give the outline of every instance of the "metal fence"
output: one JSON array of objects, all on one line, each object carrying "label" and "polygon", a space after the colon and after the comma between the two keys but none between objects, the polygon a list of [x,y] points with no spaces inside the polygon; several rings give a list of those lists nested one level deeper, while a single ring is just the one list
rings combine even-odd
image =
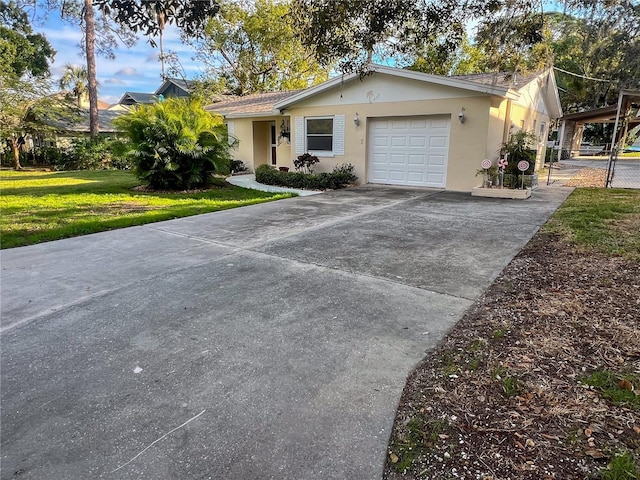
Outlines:
[{"label": "metal fence", "polygon": [[640,157],[631,157],[623,155],[608,155],[604,151],[602,155],[592,156],[576,156],[563,160],[557,161],[558,152],[554,151],[553,159],[549,162],[549,172],[546,180],[548,185],[561,183],[571,186],[596,187],[625,188],[640,189]]}]

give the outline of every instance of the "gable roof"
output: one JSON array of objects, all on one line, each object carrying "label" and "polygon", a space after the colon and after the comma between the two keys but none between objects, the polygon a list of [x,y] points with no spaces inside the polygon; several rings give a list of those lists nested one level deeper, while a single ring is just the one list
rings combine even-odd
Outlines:
[{"label": "gable roof", "polygon": [[[404,78],[461,89],[473,91],[480,93],[514,99],[518,98],[518,94],[507,86],[495,85],[476,82],[461,78],[453,77],[447,77],[380,65],[372,65],[372,73],[379,73]],[[302,91],[295,95],[282,101],[275,103],[274,108],[280,110],[284,109],[307,98],[360,78],[359,73],[352,73],[336,77],[315,86]]]},{"label": "gable roof", "polygon": [[118,103],[127,105],[128,104],[149,104],[154,103],[158,100],[155,94],[146,93],[138,92],[125,92],[121,98]]},{"label": "gable roof", "polygon": [[[446,77],[379,65],[372,65],[372,72],[470,91],[493,96],[515,100],[520,97],[520,89],[538,79],[543,95],[544,101],[553,118],[561,117],[562,113],[553,71],[530,73],[519,78],[507,73],[497,73],[481,74]],[[299,102],[316,95],[360,78],[358,73],[353,73],[332,78],[320,84],[303,90],[283,92],[273,92],[236,97],[209,105],[206,110],[219,113],[228,118],[254,116],[270,116],[282,114],[283,110]]]},{"label": "gable roof", "polygon": [[181,79],[173,78],[166,78],[160,86],[154,93],[154,95],[159,95],[171,85],[174,85],[181,90],[187,95],[190,93],[190,85],[189,81]]},{"label": "gable roof", "polygon": [[243,116],[247,114],[264,115],[264,116],[277,114],[274,110],[274,104],[283,101],[292,96],[298,94],[302,90],[295,90],[293,91],[271,92],[235,97],[208,105],[205,110],[222,114],[226,117]]}]

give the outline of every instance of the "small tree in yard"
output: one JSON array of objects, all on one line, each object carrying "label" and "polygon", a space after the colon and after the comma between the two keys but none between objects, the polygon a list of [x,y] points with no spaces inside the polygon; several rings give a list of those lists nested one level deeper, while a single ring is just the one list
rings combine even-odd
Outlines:
[{"label": "small tree in yard", "polygon": [[304,154],[299,156],[293,161],[295,169],[309,174],[313,173],[313,169],[318,162],[320,161],[318,157],[305,152]]},{"label": "small tree in yard", "polygon": [[231,160],[226,130],[221,117],[208,113],[196,102],[178,98],[172,98],[160,103],[140,106],[132,112],[118,118],[113,123],[130,138],[132,148],[129,152],[136,172],[139,178],[153,188],[158,189],[183,190],[210,185],[213,179],[213,173],[229,174]]}]

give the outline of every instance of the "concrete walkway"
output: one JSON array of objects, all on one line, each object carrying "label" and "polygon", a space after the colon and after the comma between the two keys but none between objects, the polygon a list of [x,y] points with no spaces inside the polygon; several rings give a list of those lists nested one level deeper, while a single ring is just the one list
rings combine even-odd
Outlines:
[{"label": "concrete walkway", "polygon": [[245,188],[256,190],[271,192],[288,192],[295,193],[300,196],[308,196],[323,193],[322,191],[297,189],[275,186],[262,184],[257,182],[254,174],[247,174],[245,175],[236,175],[229,177],[226,179],[228,183]]},{"label": "concrete walkway", "polygon": [[409,370],[440,340],[572,190],[540,187],[527,201],[486,199],[453,192],[368,186],[303,197],[2,251],[1,420],[1,478],[118,479],[366,479],[380,479],[397,404]]}]

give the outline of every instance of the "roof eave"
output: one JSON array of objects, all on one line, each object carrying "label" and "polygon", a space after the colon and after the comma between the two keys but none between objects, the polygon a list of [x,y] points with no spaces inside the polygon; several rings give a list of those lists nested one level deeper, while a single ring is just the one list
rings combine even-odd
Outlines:
[{"label": "roof eave", "polygon": [[259,117],[267,117],[282,116],[277,110],[275,110],[268,112],[259,112],[237,113],[226,113],[218,111],[214,109],[206,109],[211,113],[219,114],[225,118],[232,119],[250,118]]},{"label": "roof eave", "polygon": [[[503,87],[483,85],[466,80],[427,74],[420,72],[379,65],[373,65],[373,73],[379,73],[426,82],[428,82],[450,87],[473,91],[478,93],[512,99],[517,99],[521,95],[516,91]],[[326,91],[340,84],[350,82],[359,76],[355,73],[351,73],[334,78],[298,93],[286,99],[274,104],[274,109],[282,110],[305,99]]]},{"label": "roof eave", "polygon": [[548,99],[548,94],[550,90],[552,93],[552,99],[547,106],[549,108],[552,118],[561,118],[563,115],[562,107],[559,96],[557,85],[553,68],[550,68],[548,74],[548,78],[551,82],[551,86],[548,90],[547,95],[543,96],[546,102]]}]

